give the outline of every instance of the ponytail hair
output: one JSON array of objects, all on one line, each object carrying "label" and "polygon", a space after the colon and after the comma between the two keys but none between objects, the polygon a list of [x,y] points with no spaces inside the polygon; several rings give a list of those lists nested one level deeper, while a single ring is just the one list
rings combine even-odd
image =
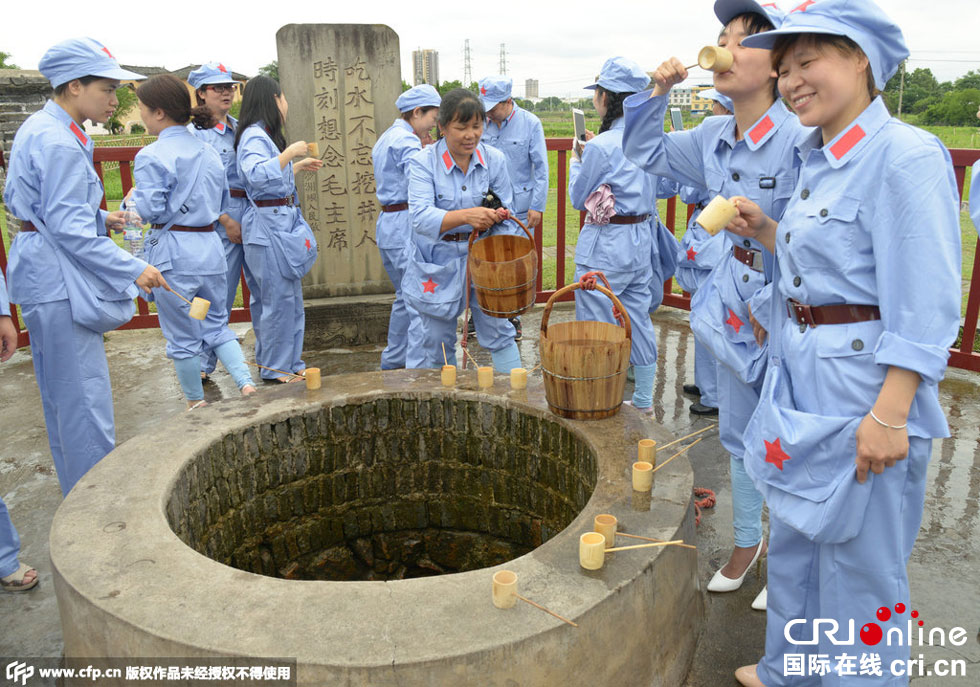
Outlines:
[{"label": "ponytail hair", "polygon": [[159,74],[151,77],[136,89],[137,98],[150,110],[161,109],[170,120],[182,125],[192,120],[196,129],[208,129],[213,127],[216,121],[209,109],[205,107],[192,108],[190,96],[184,83],[170,74]]},{"label": "ponytail hair", "polygon": [[596,88],[598,94],[606,94],[606,113],[602,120],[598,133],[602,133],[610,129],[615,120],[623,116],[624,112],[623,107],[623,103],[626,98],[634,94],[633,92],[617,93],[607,90],[597,84]]},{"label": "ponytail hair", "polygon": [[235,145],[236,151],[243,132],[252,125],[261,122],[264,126],[267,133],[281,153],[285,148],[286,143],[283,131],[283,119],[275,98],[282,96],[282,91],[279,83],[270,77],[262,75],[258,75],[247,82],[244,90],[238,124],[238,128],[235,135]]}]

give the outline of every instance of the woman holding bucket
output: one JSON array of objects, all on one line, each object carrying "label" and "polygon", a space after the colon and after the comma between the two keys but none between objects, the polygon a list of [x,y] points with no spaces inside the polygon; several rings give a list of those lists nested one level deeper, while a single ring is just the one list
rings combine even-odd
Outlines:
[{"label": "woman holding bucket", "polygon": [[[294,172],[314,171],[323,166],[322,161],[307,156],[308,146],[303,140],[286,146],[283,125],[289,105],[277,81],[265,76],[256,76],[248,82],[244,91],[238,130],[235,141],[239,173],[249,199],[243,222],[246,263],[259,284],[261,308],[255,351],[256,362],[265,367],[300,375],[305,369],[302,354],[305,320],[301,280],[315,262],[317,254],[316,241],[297,204]],[[264,369],[261,374],[263,381],[285,383],[299,378]]]},{"label": "woman holding bucket", "polygon": [[[576,247],[576,279],[596,269],[604,273],[613,292],[620,298],[629,315],[633,333],[630,360],[635,374],[634,406],[648,415],[653,413],[653,389],[657,353],[654,329],[649,314],[653,297],[651,283],[654,279],[653,257],[659,253],[656,245],[659,220],[656,205],[658,178],[646,173],[625,158],[622,148],[623,126],[623,101],[629,96],[646,88],[650,78],[638,64],[623,57],[612,57],[605,62],[595,84],[585,87],[595,91],[593,102],[602,121],[598,135],[590,136],[581,153],[574,151],[570,169],[568,192],[573,206],[588,213]],[[580,290],[576,295],[576,319],[612,322],[608,299],[596,291]]]},{"label": "woman holding bucket", "polygon": [[[202,404],[201,356],[212,349],[235,381],[243,396],[254,393],[255,389],[236,337],[227,324],[225,252],[214,226],[228,203],[228,186],[220,156],[212,147],[189,132],[185,126],[191,118],[195,127],[202,129],[214,125],[213,115],[207,107],[192,108],[187,88],[175,77],[166,74],[153,76],[137,89],[140,113],[149,134],[159,138],[138,153],[134,165],[134,187],[130,198],[141,218],[153,225],[145,240],[147,259],[164,274],[177,293],[161,292],[155,294],[161,329],[167,342],[166,353],[172,360],[189,409]],[[191,317],[190,307],[185,299],[197,297],[210,301],[211,306],[203,321]]]},{"label": "woman holding bucket", "polygon": [[[402,285],[405,300],[420,314],[421,340],[408,351],[408,368],[435,368],[443,365],[443,345],[449,362],[455,362],[456,323],[465,306],[465,292],[468,287],[472,314],[481,347],[490,350],[495,370],[504,374],[521,365],[520,352],[514,340],[515,329],[508,320],[487,315],[477,306],[475,289],[467,283],[466,268],[469,238],[474,228],[483,236],[493,233],[514,233],[506,211],[512,200],[511,184],[504,154],[480,142],[486,115],[481,100],[468,89],[455,89],[444,96],[440,106],[438,123],[442,139],[410,158],[408,198],[413,231],[409,260]],[[490,190],[505,207],[494,210],[483,205]]]},{"label": "woman holding bucket", "polygon": [[[807,132],[775,93],[775,76],[765,51],[743,47],[744,37],[771,30],[782,22],[783,13],[772,4],[761,5],[751,0],[717,0],[713,8],[723,27],[717,42],[732,53],[733,62],[727,71],[714,74],[715,88],[732,99],[733,116],[711,116],[692,130],[663,134],[663,120],[670,89],[688,77],[687,69],[676,57],[664,62],[654,73],[655,88],[649,93],[638,94],[627,100],[624,148],[628,157],[649,172],[666,176],[682,184],[707,188],[712,197],[742,195],[752,198],[774,216],[780,216],[796,184],[792,150]],[[718,360],[719,438],[730,455],[735,548],[729,560],[711,579],[706,589],[713,592],[730,592],[740,588],[749,569],[766,551],[761,516],[763,500],[744,470],[742,433],[756,405],[768,354],[764,338],[755,339],[753,315],[767,328],[768,301],[771,293],[772,256],[758,240],[728,237],[727,251],[692,298],[691,327]],[[765,609],[766,593],[764,588],[752,603],[752,608]]]},{"label": "woman holding bucket", "polygon": [[141,79],[140,75],[122,69],[106,47],[91,38],[69,39],[47,50],[38,67],[54,88],[54,97],[22,124],[14,139],[4,191],[4,202],[11,213],[22,221],[11,247],[8,275],[11,300],[19,305],[31,337],[31,350],[47,428],[50,448],[63,494],[115,446],[115,438],[111,387],[102,334],[127,322],[132,317],[137,285],[145,291],[167,284],[158,270],[121,249],[108,236],[108,229],[121,230],[125,224],[124,212],[106,213],[98,208],[105,192],[93,166],[93,141],[83,130],[83,121],[105,122],[117,107],[116,91],[121,79]]},{"label": "woman holding bucket", "polygon": [[402,294],[401,284],[409,254],[408,247],[411,241],[411,229],[408,210],[408,160],[423,148],[423,139],[429,138],[437,119],[441,99],[435,88],[428,84],[421,84],[402,93],[395,102],[402,115],[378,139],[372,151],[377,196],[382,210],[377,219],[376,239],[384,267],[395,288],[396,295],[389,320],[387,344],[381,356],[381,369],[395,369],[405,367],[410,337],[418,338],[418,316],[406,303]]},{"label": "woman holding bucket", "polygon": [[[782,96],[791,103],[804,124],[818,127],[799,147],[800,175],[797,189],[778,223],[750,199],[736,198],[740,215],[729,224],[730,231],[759,240],[777,255],[770,366],[759,405],[746,430],[746,468],[769,502],[770,518],[769,600],[765,656],[757,666],[747,666],[735,672],[742,685],[785,685],[784,654],[837,653],[823,635],[812,648],[787,640],[791,620],[800,623],[792,639],[807,640],[816,632],[815,618],[830,619],[846,630],[875,619],[911,626],[907,564],[921,521],[932,439],[950,436],[937,393],[960,322],[960,243],[957,188],[949,153],[935,136],[891,118],[879,92],[909,54],[901,31],[872,0],[822,0],[790,13],[780,30],[745,39],[746,46],[771,49]],[[860,637],[880,656],[883,676],[834,675],[833,684],[907,685],[908,644],[864,636]]]}]

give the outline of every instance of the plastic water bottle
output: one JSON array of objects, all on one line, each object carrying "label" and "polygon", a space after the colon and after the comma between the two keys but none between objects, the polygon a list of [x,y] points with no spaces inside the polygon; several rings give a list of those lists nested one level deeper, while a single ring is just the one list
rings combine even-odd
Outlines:
[{"label": "plastic water bottle", "polygon": [[125,244],[130,253],[135,257],[140,259],[144,259],[144,250],[143,243],[144,241],[142,220],[136,210],[135,205],[131,199],[127,199],[123,206],[126,213],[126,223],[123,232],[123,236]]}]

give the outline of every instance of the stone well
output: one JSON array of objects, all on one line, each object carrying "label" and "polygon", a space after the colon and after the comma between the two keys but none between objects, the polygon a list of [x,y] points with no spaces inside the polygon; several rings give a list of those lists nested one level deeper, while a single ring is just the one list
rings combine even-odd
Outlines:
[{"label": "stone well", "polygon": [[[640,437],[669,441],[670,435],[627,406],[615,417],[595,422],[567,421],[548,412],[540,385],[513,392],[503,375],[488,393],[475,388],[475,371],[462,372],[456,389],[442,388],[437,371],[399,371],[330,377],[315,393],[293,384],[260,394],[258,399],[217,404],[181,415],[115,449],[78,484],[58,510],[51,531],[51,552],[67,657],[294,657],[300,685],[607,685],[680,685],[688,670],[703,616],[694,550],[674,547],[612,553],[600,571],[588,572],[578,566],[578,539],[599,512],[616,514],[622,531],[657,538],[694,540],[691,467],[684,457],[658,471],[652,496],[632,492],[629,472]],[[503,611],[491,605],[491,575],[504,567],[520,575],[520,593],[579,623],[576,629],[525,604]]]}]

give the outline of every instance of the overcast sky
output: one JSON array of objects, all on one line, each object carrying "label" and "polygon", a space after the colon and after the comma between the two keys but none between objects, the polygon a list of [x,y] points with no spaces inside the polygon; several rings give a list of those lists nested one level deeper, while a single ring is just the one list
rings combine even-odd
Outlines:
[{"label": "overcast sky", "polygon": [[[0,50],[12,54],[11,62],[33,70],[48,46],[67,38],[86,34],[103,42],[122,63],[178,69],[188,64],[220,59],[236,71],[254,76],[259,67],[276,58],[275,30],[288,23],[342,23],[387,24],[400,36],[402,77],[411,83],[411,50],[421,47],[439,50],[441,80],[463,79],[464,40],[470,38],[473,79],[499,72],[500,43],[506,44],[508,74],[514,78],[516,95],[523,95],[525,78],[539,79],[540,96],[581,97],[606,58],[624,54],[650,70],[671,55],[693,63],[700,46],[715,41],[720,28],[710,0],[611,0],[586,4],[584,9],[538,0],[457,3],[375,0],[355,2],[295,0],[157,3],[134,1],[88,3],[59,0],[5,0],[0,24]],[[911,52],[910,68],[929,67],[940,80],[952,80],[971,69],[980,69],[980,4],[975,0],[881,0],[880,4],[903,29]],[[692,82],[710,82],[710,75],[694,69]],[[778,0],[789,9],[801,0]]]}]

